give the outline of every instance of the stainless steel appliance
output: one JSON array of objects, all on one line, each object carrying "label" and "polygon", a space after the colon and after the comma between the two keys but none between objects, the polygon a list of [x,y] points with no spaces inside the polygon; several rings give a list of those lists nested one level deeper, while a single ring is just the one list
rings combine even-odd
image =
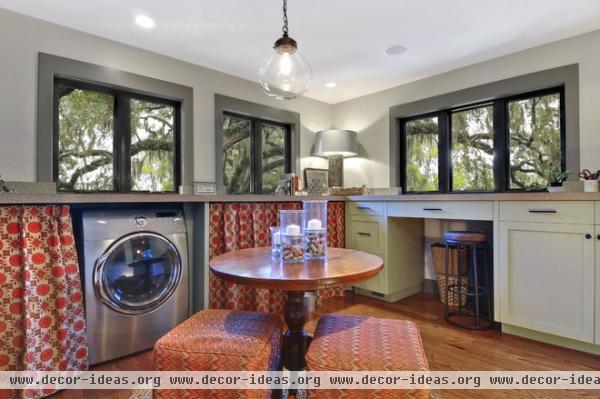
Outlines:
[{"label": "stainless steel appliance", "polygon": [[188,317],[188,269],[186,228],[182,211],[161,209],[152,211],[120,210],[87,211],[82,214],[84,268],[84,282],[86,305],[86,318],[90,364],[95,364],[151,348],[157,339]]}]

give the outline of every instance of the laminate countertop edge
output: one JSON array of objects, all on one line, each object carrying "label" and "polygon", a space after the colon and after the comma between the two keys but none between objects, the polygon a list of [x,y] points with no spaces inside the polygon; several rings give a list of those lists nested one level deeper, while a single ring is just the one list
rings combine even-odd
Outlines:
[{"label": "laminate countertop edge", "polygon": [[571,192],[567,193],[543,193],[501,193],[479,194],[439,194],[363,196],[285,196],[263,195],[190,195],[168,194],[45,194],[12,193],[0,194],[0,204],[9,205],[16,204],[77,204],[116,203],[199,203],[222,202],[290,202],[308,200],[346,201],[363,202],[367,201],[390,202],[417,201],[553,201],[600,201],[600,193]]}]

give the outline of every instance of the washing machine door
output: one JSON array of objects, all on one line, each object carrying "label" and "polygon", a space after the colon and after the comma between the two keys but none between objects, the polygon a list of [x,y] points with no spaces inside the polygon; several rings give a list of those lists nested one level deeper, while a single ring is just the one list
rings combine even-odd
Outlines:
[{"label": "washing machine door", "polygon": [[111,245],[103,255],[98,259],[94,272],[94,286],[97,295],[103,303],[118,312],[129,314],[138,314],[150,312],[160,306],[171,297],[178,285],[182,274],[182,264],[180,255],[174,244],[164,236],[151,232],[138,232],[123,237]]}]

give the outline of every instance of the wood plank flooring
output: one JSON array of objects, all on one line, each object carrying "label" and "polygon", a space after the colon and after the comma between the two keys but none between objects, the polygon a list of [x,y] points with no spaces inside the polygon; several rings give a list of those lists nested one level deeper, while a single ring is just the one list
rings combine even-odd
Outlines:
[{"label": "wood plank flooring", "polygon": [[[600,370],[600,357],[512,336],[491,330],[485,331],[471,331],[459,329],[448,324],[443,319],[443,307],[434,296],[427,294],[420,294],[392,304],[356,295],[349,295],[344,298],[331,298],[325,304],[312,314],[306,328],[312,334],[319,316],[325,313],[334,313],[414,320],[419,326],[431,370]],[[483,391],[469,390],[432,391],[431,399],[460,399],[469,398],[510,399],[540,398],[559,399],[582,398],[600,398],[600,391],[508,390]],[[150,350],[142,353],[97,366],[94,370],[152,370],[152,355]],[[135,391],[85,391],[69,390],[51,396],[56,399],[91,399],[96,398],[119,399],[128,399]]]}]

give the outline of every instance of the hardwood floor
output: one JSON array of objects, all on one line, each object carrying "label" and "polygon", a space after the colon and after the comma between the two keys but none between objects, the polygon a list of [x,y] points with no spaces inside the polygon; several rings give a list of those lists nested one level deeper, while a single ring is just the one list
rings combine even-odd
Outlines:
[{"label": "hardwood floor", "polygon": [[[427,294],[420,294],[391,304],[357,295],[330,299],[312,314],[306,328],[312,334],[319,316],[325,313],[334,313],[414,320],[419,326],[431,370],[600,370],[600,357],[512,336],[491,330],[485,331],[471,331],[459,329],[448,324],[443,319],[443,307],[434,296]],[[548,398],[552,399],[585,398],[600,398],[600,391],[517,390],[503,391],[449,390],[445,391],[433,391],[431,397],[437,399],[488,398],[492,399],[519,398]],[[94,367],[95,370],[152,370],[152,351],[148,351]],[[134,391],[78,391],[72,390],[61,392],[51,397],[57,399],[91,399],[95,398],[128,399]]]}]

